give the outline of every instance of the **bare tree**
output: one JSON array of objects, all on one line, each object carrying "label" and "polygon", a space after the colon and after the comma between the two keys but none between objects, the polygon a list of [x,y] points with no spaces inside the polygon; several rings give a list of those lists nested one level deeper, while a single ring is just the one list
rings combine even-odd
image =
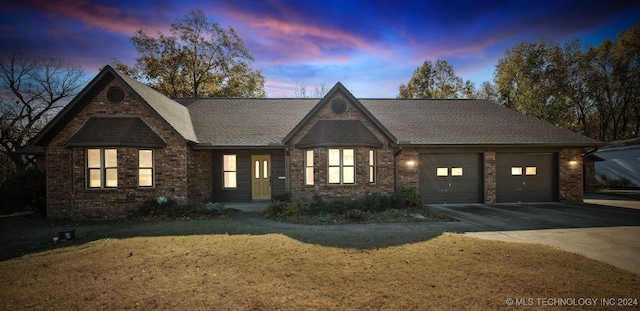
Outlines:
[{"label": "bare tree", "polygon": [[57,59],[40,56],[28,55],[22,52],[15,51],[5,51],[0,57],[0,153],[3,158],[8,158],[11,162],[2,164],[4,170],[21,172],[29,165],[29,161],[22,155],[16,152],[27,143],[30,138],[37,134],[52,116],[67,103],[69,99],[76,95],[84,85],[84,70],[79,67],[66,64]]},{"label": "bare tree", "polygon": [[300,84],[296,83],[296,87],[294,90],[294,96],[297,98],[321,98],[325,96],[329,91],[329,90],[326,85],[326,83],[322,82],[319,86],[315,87],[312,91],[308,90],[307,86],[303,84]]},{"label": "bare tree", "polygon": [[309,97],[309,94],[307,93],[307,89],[306,85],[296,83],[296,86],[294,90],[294,94],[295,98],[305,98]]}]

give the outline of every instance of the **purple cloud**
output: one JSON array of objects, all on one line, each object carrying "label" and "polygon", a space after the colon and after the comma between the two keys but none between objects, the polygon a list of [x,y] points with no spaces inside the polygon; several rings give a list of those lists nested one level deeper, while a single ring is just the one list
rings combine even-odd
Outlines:
[{"label": "purple cloud", "polygon": [[528,1],[400,1],[305,1],[283,0],[255,1],[229,1],[215,0],[206,2],[165,0],[150,2],[143,1],[51,0],[24,0],[4,5],[0,18],[0,49],[15,48],[57,56],[82,65],[90,72],[95,72],[114,58],[132,65],[138,55],[129,39],[141,27],[153,36],[158,30],[168,34],[169,25],[192,9],[200,8],[212,19],[224,26],[236,29],[255,58],[254,68],[262,71],[266,78],[266,90],[272,96],[292,96],[296,85],[302,84],[312,88],[323,83],[329,88],[339,80],[360,97],[394,97],[400,84],[408,81],[416,67],[426,60],[446,59],[464,79],[470,79],[477,84],[492,79],[493,68],[506,49],[524,41],[535,41],[545,38],[561,42],[578,37],[585,43],[597,45],[604,39],[614,39],[616,34],[631,27],[640,20],[640,5],[629,1],[564,1],[550,2]]}]

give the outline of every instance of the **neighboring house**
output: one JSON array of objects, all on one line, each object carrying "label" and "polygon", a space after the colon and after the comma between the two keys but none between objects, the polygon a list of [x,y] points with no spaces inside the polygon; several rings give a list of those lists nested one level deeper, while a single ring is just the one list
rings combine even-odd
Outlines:
[{"label": "neighboring house", "polygon": [[599,181],[596,179],[595,172],[596,163],[604,160],[593,153],[598,149],[593,148],[593,150],[588,150],[582,154],[583,160],[583,173],[584,193],[594,193],[600,188]]},{"label": "neighboring house", "polygon": [[610,142],[605,146],[596,150],[592,155],[600,158],[602,160],[595,163],[595,177],[600,188],[629,189],[636,189],[640,188],[640,139],[635,138],[627,140]]},{"label": "neighboring house", "polygon": [[357,99],[339,82],[321,99],[171,99],[107,66],[31,142],[31,149],[38,147],[44,155],[47,178],[47,214],[54,218],[110,218],[125,217],[143,201],[163,196],[172,197],[182,203],[227,202],[244,202],[270,199],[272,195],[289,192],[293,201],[309,202],[315,193],[327,198],[352,198],[372,193],[391,193],[403,186],[416,187],[425,203],[485,203],[539,201],[581,202],[583,198],[581,153],[584,147],[599,146],[599,142],[529,117],[483,100],[439,100]]}]

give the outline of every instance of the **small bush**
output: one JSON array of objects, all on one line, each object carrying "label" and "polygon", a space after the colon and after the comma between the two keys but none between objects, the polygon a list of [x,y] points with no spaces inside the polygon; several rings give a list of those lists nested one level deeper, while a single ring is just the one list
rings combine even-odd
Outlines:
[{"label": "small bush", "polygon": [[166,215],[172,214],[175,212],[171,211],[179,204],[173,199],[171,198],[159,197],[161,198],[147,200],[142,203],[135,208],[132,214],[134,216],[143,216]]},{"label": "small bush", "polygon": [[381,194],[377,193],[373,193],[364,197],[362,201],[364,206],[363,210],[368,211],[372,213],[385,210],[386,209],[384,197],[386,197],[386,195]]},{"label": "small bush", "polygon": [[368,212],[358,209],[351,209],[344,213],[344,217],[347,221],[356,222],[361,222],[365,221],[369,218],[371,214]]},{"label": "small bush", "polygon": [[225,215],[225,209],[223,204],[219,203],[209,203],[204,206],[178,204],[173,198],[160,197],[158,198],[145,201],[134,209],[130,217],[163,218],[178,218],[189,217],[212,216]]},{"label": "small bush", "polygon": [[327,206],[328,205],[321,196],[317,193],[315,193],[312,197],[312,201],[306,208],[301,211],[305,215],[318,215],[323,213],[326,214],[328,213]]},{"label": "small bush", "polygon": [[423,205],[422,200],[415,187],[403,187],[401,190],[402,194],[404,198],[404,203],[405,207],[418,207]]},{"label": "small bush", "polygon": [[291,196],[290,192],[284,192],[284,193],[272,195],[272,201],[286,202],[290,202],[291,200]]},{"label": "small bush", "polygon": [[220,203],[216,203],[208,202],[204,207],[205,210],[208,211],[221,215],[224,214],[226,208],[225,208],[224,204]]},{"label": "small bush", "polygon": [[269,205],[265,210],[264,214],[266,218],[277,218],[296,217],[300,215],[300,212],[296,203],[292,202],[288,202],[272,201]]},{"label": "small bush", "polygon": [[[317,193],[313,195],[311,203],[303,208],[299,210],[299,214],[307,216],[328,215],[342,215],[350,221],[359,221],[366,220],[372,213],[376,213],[394,209],[401,209],[419,207],[423,206],[421,199],[415,187],[405,187],[391,194],[373,193],[354,199],[335,199],[330,201],[326,201]],[[280,202],[272,207],[273,211],[268,212],[271,214],[279,215],[284,207],[280,207]]]}]

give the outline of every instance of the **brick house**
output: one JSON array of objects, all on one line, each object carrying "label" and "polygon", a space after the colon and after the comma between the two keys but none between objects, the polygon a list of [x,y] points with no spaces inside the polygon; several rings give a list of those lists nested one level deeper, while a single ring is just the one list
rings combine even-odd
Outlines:
[{"label": "brick house", "polygon": [[31,141],[31,148],[43,149],[47,181],[47,215],[53,218],[123,218],[141,202],[161,196],[172,197],[182,203],[269,201],[272,195],[289,192],[294,201],[308,202],[315,193],[327,198],[354,197],[372,193],[390,193],[403,186],[415,186],[426,203],[484,203],[538,201],[580,202],[583,197],[581,152],[584,147],[597,146],[599,142],[526,116],[483,100],[435,100],[357,99],[339,82],[321,99],[241,99],[219,98],[195,99],[171,99],[107,66]]}]

